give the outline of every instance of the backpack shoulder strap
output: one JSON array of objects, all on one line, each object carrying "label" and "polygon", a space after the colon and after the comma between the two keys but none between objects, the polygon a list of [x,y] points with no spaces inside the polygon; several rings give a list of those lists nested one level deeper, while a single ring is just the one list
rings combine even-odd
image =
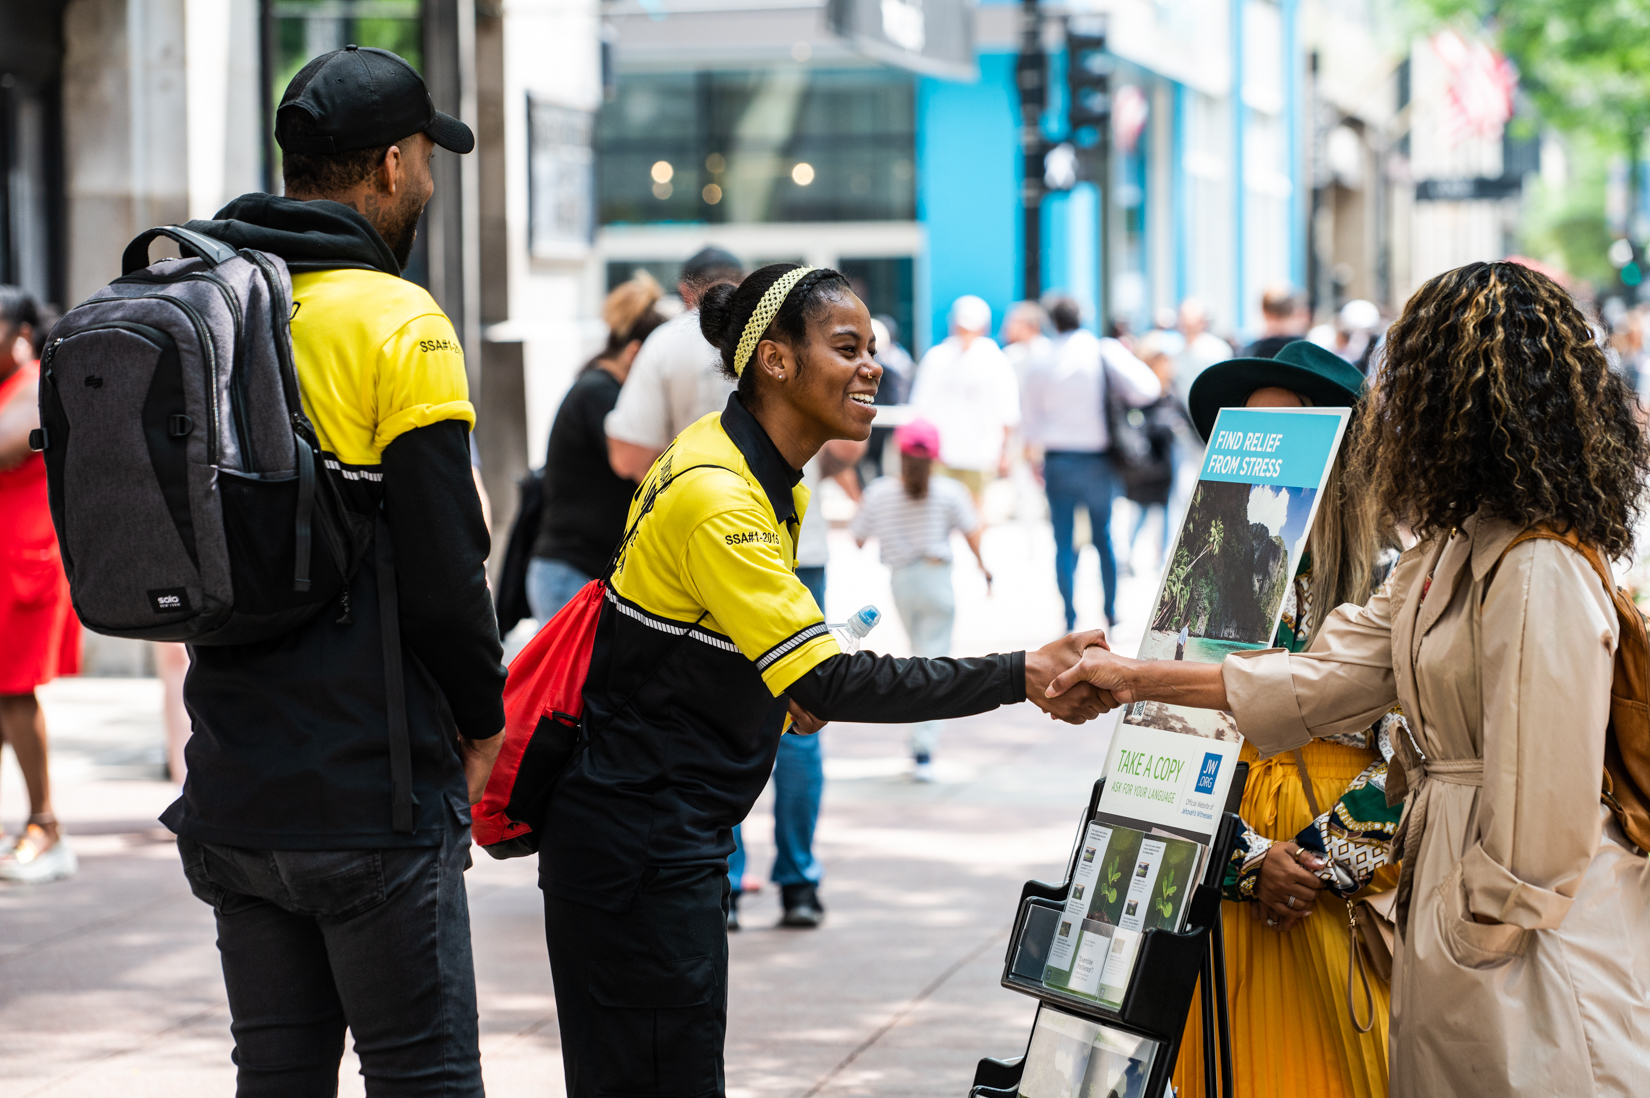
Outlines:
[{"label": "backpack shoulder strap", "polygon": [[1508,544],[1496,562],[1497,569],[1511,549],[1525,542],[1535,540],[1555,540],[1570,546],[1586,559],[1603,582],[1606,592],[1615,600],[1617,585],[1597,549],[1593,546],[1582,541],[1573,528],[1561,534],[1545,525],[1537,525],[1522,531]]}]

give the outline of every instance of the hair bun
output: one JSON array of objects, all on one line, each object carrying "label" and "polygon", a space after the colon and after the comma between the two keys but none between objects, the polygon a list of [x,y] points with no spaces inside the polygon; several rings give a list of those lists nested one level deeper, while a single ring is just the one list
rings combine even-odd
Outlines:
[{"label": "hair bun", "polygon": [[731,283],[719,282],[704,290],[699,299],[700,328],[705,339],[718,349],[727,352],[732,338],[729,331],[732,321],[732,300],[737,287]]}]

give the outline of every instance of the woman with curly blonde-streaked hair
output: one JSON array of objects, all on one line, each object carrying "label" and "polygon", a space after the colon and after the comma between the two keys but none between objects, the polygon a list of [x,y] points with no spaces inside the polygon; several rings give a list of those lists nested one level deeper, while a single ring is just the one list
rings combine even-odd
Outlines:
[{"label": "woman with curly blonde-streaked hair", "polygon": [[1434,278],[1415,294],[1388,335],[1384,371],[1361,416],[1356,465],[1387,512],[1422,538],[1367,606],[1335,609],[1310,650],[1236,653],[1220,665],[1133,661],[1095,647],[1049,691],[1086,679],[1122,702],[1160,700],[1230,710],[1250,741],[1266,756],[1357,727],[1401,701],[1414,737],[1399,737],[1388,792],[1407,798],[1393,850],[1403,858],[1392,998],[1391,1089],[1392,1095],[1643,1095],[1650,1085],[1650,870],[1600,797],[1618,624],[1612,600],[1588,554],[1620,559],[1630,551],[1650,453],[1632,414],[1630,395],[1570,297],[1547,277],[1516,263],[1474,263]]}]

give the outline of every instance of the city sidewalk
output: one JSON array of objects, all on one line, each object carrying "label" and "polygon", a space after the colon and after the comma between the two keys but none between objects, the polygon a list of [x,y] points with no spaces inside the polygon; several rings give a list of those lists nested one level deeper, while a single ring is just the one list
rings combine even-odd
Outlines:
[{"label": "city sidewalk", "polygon": [[[910,784],[900,728],[836,724],[825,729],[828,783],[819,837],[828,919],[818,932],[779,930],[777,892],[771,886],[744,901],[744,930],[733,937],[727,1087],[738,1098],[964,1094],[979,1056],[1020,1053],[1035,1007],[997,984],[1021,882],[1061,871],[1090,787],[1104,763],[1104,735],[1051,722],[1029,705],[952,723],[937,754],[938,785]],[[228,1022],[209,909],[188,894],[170,835],[153,820],[176,793],[160,779],[159,683],[143,679],[69,679],[42,691],[52,731],[57,805],[82,859],[78,878],[49,886],[0,891],[0,1096],[232,1094]],[[468,880],[476,947],[484,1068],[492,1096],[562,1094],[556,1023],[533,860],[497,862],[480,854]],[[1006,523],[987,532],[987,558],[999,580],[991,599],[970,560],[958,559],[958,654],[1039,644],[1060,631],[1046,524]],[[834,530],[829,609],[833,621],[869,601],[890,612],[868,646],[898,653],[905,647],[876,559]],[[1118,648],[1132,652],[1153,579],[1128,580]],[[746,824],[753,873],[771,864],[771,811],[765,798]],[[25,802],[9,754],[0,781],[0,815],[14,826]],[[340,1094],[364,1094],[355,1063],[347,1054]],[[1080,593],[1091,613],[1098,602],[1091,554]]]}]

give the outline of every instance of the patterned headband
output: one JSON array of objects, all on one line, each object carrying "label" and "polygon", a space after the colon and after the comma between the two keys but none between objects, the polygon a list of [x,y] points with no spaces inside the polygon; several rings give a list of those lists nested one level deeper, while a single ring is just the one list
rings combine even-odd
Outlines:
[{"label": "patterned headband", "polygon": [[789,293],[800,280],[816,268],[798,267],[781,276],[764,293],[748,321],[737,346],[734,361],[735,376],[740,376],[764,333],[785,301]]}]

